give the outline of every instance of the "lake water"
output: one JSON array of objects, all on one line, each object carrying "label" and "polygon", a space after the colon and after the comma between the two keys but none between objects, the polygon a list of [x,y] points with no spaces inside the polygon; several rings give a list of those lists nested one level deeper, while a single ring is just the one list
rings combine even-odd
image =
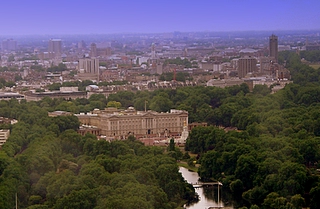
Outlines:
[{"label": "lake water", "polygon": [[[207,209],[210,207],[219,207],[234,208],[229,205],[227,205],[224,201],[222,193],[221,187],[219,187],[219,194],[218,193],[218,186],[213,187],[196,188],[195,190],[199,196],[199,201],[189,205],[185,208],[192,209]],[[189,170],[183,167],[180,167],[179,170],[182,175],[187,182],[190,183],[194,183],[199,182],[199,177],[198,173],[189,171]],[[219,197],[219,202],[218,199],[218,195]]]}]

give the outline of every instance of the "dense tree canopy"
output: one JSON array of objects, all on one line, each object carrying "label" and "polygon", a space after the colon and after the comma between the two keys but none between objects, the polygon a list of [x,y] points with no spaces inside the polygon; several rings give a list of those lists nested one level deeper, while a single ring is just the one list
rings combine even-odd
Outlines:
[{"label": "dense tree canopy", "polygon": [[[88,134],[83,137],[76,132],[79,126],[79,120],[74,116],[68,116],[48,117],[47,110],[60,106],[66,101],[46,98],[41,101],[27,103],[23,101],[19,103],[15,100],[0,102],[0,112],[2,116],[13,117],[20,121],[11,127],[11,135],[0,151],[0,208],[13,208],[15,204],[15,193],[18,197],[19,208],[81,208],[85,209],[100,208],[153,208],[164,209],[175,208],[183,202],[194,198],[195,192],[192,186],[186,183],[179,172],[175,159],[164,153],[164,149],[159,147],[146,147],[140,142],[133,138],[125,141],[113,141],[97,140],[96,136]],[[71,102],[77,106],[93,102],[99,102],[106,103],[105,98],[98,95],[90,97],[89,101],[76,100]]]},{"label": "dense tree canopy", "polygon": [[[201,165],[198,171],[201,178],[207,181],[218,180],[223,182],[224,187],[230,189],[234,196],[236,207],[245,206],[253,208],[299,208],[307,206],[318,208],[317,196],[319,199],[319,174],[317,170],[320,158],[319,121],[319,85],[319,69],[315,70],[301,63],[299,57],[293,53],[286,52],[281,54],[283,60],[286,60],[287,66],[291,71],[293,82],[275,94],[270,94],[270,90],[265,86],[255,86],[252,93],[233,93],[229,91],[225,98],[219,101],[219,105],[213,108],[213,114],[210,120],[212,124],[221,125],[221,127],[196,127],[191,131],[185,147],[187,151],[197,153],[200,157],[198,161]],[[223,128],[232,125],[239,130],[226,132]]]}]

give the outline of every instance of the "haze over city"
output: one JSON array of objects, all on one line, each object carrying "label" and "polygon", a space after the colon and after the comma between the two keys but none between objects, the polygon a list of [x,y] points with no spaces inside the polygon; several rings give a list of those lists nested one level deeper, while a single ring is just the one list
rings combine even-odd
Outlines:
[{"label": "haze over city", "polygon": [[320,209],[320,12],[320,0],[109,0],[2,0],[1,4],[0,43],[0,209],[71,209],[75,208],[88,209],[201,209]]},{"label": "haze over city", "polygon": [[22,0],[13,0],[1,2],[2,11],[0,17],[2,21],[1,26],[1,35],[70,34],[99,34],[122,33],[155,33],[179,31],[185,32],[196,31],[241,31],[262,30],[266,31],[289,30],[307,30],[320,29],[320,14],[317,9],[320,8],[320,1],[316,0],[300,1],[302,0],[279,0],[261,1],[249,0],[239,1],[235,0],[219,1],[206,0],[192,1],[186,1],[178,0],[172,1],[166,0],[158,1],[141,0],[133,1],[125,0],[113,1],[93,0],[89,1],[77,0],[67,0],[69,1],[58,0],[52,1],[32,0],[28,1]]}]

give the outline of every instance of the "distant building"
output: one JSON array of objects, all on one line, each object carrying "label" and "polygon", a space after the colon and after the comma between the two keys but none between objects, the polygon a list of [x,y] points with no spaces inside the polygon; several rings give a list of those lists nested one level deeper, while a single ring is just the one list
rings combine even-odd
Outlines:
[{"label": "distant building", "polygon": [[249,73],[255,72],[257,68],[257,62],[256,58],[252,57],[243,57],[238,60],[237,68],[238,66],[238,77],[240,78],[244,78]]},{"label": "distant building", "polygon": [[90,57],[97,57],[97,47],[95,43],[92,43],[90,47]]},{"label": "distant building", "polygon": [[156,59],[156,55],[155,44],[153,43],[151,47],[151,58],[152,60]]},{"label": "distant building", "polygon": [[106,56],[112,56],[112,52],[111,47],[107,47],[105,51],[106,52]]},{"label": "distant building", "polygon": [[36,55],[38,55],[38,59],[42,60],[51,59],[55,58],[56,54],[53,52],[48,53],[50,52],[41,52]]},{"label": "distant building", "polygon": [[163,64],[161,63],[157,63],[156,68],[156,72],[159,76],[160,75],[163,73]]},{"label": "distant building", "polygon": [[208,86],[213,86],[223,88],[230,86],[240,85],[245,82],[241,79],[211,79],[205,84]]},{"label": "distant building", "polygon": [[320,45],[306,45],[306,49],[307,51],[311,51],[320,50]]},{"label": "distant building", "polygon": [[72,113],[64,111],[55,111],[53,112],[48,112],[48,116],[51,117],[64,116],[68,116],[72,115]]},{"label": "distant building", "polygon": [[269,37],[269,56],[274,58],[275,62],[278,62],[278,37],[273,34]]},{"label": "distant building", "polygon": [[78,49],[85,49],[86,48],[86,44],[83,40],[79,42],[78,43]]},{"label": "distant building", "polygon": [[48,52],[50,53],[54,53],[55,55],[55,57],[60,57],[62,53],[62,44],[61,39],[50,39],[48,43]]},{"label": "distant building", "polygon": [[21,100],[25,98],[24,95],[18,94],[20,93],[10,92],[0,92],[0,100],[9,100],[14,99]]},{"label": "distant building", "polygon": [[99,90],[99,86],[95,85],[90,85],[86,87],[86,91],[98,91]]},{"label": "distant building", "polygon": [[15,40],[11,39],[6,39],[8,40],[3,40],[1,44],[1,47],[2,51],[16,51],[17,49],[17,42]]},{"label": "distant building", "polygon": [[260,68],[260,72],[263,74],[269,74],[270,65],[272,64],[272,59],[269,58],[271,57],[260,57],[259,60]]},{"label": "distant building", "polygon": [[239,51],[239,52],[241,56],[259,56],[259,51],[254,49],[248,48],[246,48]]},{"label": "distant building", "polygon": [[87,94],[86,92],[78,91],[54,91],[50,92],[26,92],[25,95],[25,99],[28,101],[38,101],[44,98],[44,97],[57,98],[64,98],[67,100],[81,98],[87,98]]},{"label": "distant building", "polygon": [[100,57],[108,57],[112,56],[112,52],[111,47],[106,47],[105,48],[106,44],[100,44],[98,45],[94,43],[92,43],[90,47],[90,56],[91,58]]},{"label": "distant building", "polygon": [[80,59],[79,62],[78,66],[79,72],[78,77],[79,75],[79,79],[84,80],[94,80],[99,81],[99,73],[100,75],[99,68],[99,59],[95,58],[82,58],[84,59]]},{"label": "distant building", "polygon": [[8,138],[10,134],[10,130],[6,129],[1,129],[0,132],[0,146],[1,146],[5,143]]},{"label": "distant building", "polygon": [[200,68],[206,71],[220,72],[222,70],[222,66],[220,62],[214,61],[216,62],[209,62],[203,61],[199,64],[200,66]]}]

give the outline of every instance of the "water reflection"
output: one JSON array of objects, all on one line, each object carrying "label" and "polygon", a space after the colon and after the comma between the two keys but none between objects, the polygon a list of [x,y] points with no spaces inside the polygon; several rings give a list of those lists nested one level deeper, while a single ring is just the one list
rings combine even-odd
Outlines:
[{"label": "water reflection", "polygon": [[[219,195],[218,193],[218,189],[215,185],[215,187],[212,187],[196,188],[196,191],[199,196],[199,201],[195,203],[191,204],[186,207],[189,209],[206,209],[210,207],[216,207],[221,206],[219,207],[224,207],[228,206],[228,208],[234,208],[227,205],[228,201],[225,201],[224,197],[225,195],[221,193],[221,187],[219,187]],[[197,173],[195,172],[191,172],[187,169],[183,167],[180,167],[179,171],[181,172],[185,180],[189,183],[195,183],[199,181],[199,177]],[[218,200],[218,195],[219,197],[219,203]]]}]

